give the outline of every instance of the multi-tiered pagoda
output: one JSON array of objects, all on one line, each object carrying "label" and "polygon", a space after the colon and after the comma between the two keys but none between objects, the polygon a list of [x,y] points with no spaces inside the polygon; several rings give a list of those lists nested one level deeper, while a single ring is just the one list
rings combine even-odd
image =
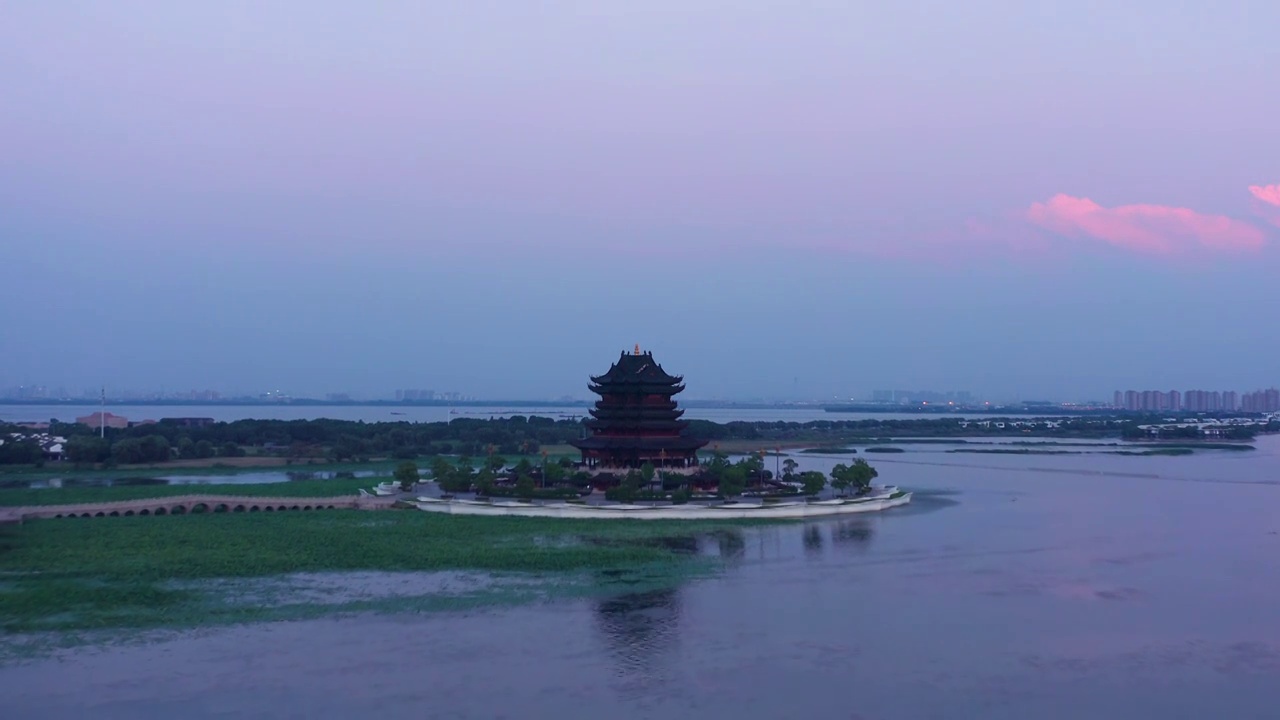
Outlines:
[{"label": "multi-tiered pagoda", "polygon": [[688,467],[697,465],[696,451],[707,443],[684,434],[689,422],[680,420],[683,412],[672,397],[685,389],[681,377],[669,375],[655,362],[651,352],[641,352],[638,344],[630,355],[624,351],[605,375],[591,377],[590,390],[601,397],[590,411],[592,419],[585,421],[592,435],[573,443],[582,452],[583,462],[590,467],[635,468],[647,462],[657,467]]}]

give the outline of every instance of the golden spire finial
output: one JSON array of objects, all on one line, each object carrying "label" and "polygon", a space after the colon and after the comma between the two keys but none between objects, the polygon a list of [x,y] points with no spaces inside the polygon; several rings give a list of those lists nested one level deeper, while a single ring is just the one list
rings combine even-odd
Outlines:
[{"label": "golden spire finial", "polygon": [[641,351],[640,346],[637,342],[634,347],[634,355],[638,356],[641,355]]}]

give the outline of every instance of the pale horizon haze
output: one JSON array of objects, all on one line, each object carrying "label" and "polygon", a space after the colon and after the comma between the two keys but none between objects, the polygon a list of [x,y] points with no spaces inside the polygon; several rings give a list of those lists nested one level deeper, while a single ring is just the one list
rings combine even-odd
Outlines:
[{"label": "pale horizon haze", "polygon": [[1247,390],[1280,384],[1274,312],[1280,305],[1280,41],[1280,3],[1256,1],[1002,2],[493,2],[0,2],[0,388],[18,385],[388,395],[397,388],[428,388],[490,398],[587,397],[586,380],[638,343],[687,381],[689,398],[822,398],[860,396],[879,388],[959,390],[1006,398],[1109,399],[1114,389]]}]

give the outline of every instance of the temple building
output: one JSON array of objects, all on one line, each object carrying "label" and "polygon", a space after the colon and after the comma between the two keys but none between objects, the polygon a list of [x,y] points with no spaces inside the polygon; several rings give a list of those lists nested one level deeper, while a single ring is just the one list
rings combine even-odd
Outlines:
[{"label": "temple building", "polygon": [[682,377],[669,375],[654,359],[651,352],[641,352],[638,344],[630,355],[624,351],[604,375],[591,377],[590,390],[601,397],[590,411],[592,418],[585,422],[592,435],[572,444],[582,452],[583,463],[593,468],[635,468],[647,462],[657,467],[692,467],[697,465],[697,450],[708,443],[685,435],[688,421],[679,420],[684,411],[677,408],[673,396],[683,391]]}]

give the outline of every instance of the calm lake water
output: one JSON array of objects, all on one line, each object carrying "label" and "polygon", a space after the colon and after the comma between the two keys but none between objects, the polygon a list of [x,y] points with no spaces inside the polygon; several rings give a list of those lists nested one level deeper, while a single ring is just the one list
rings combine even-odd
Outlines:
[{"label": "calm lake water", "polygon": [[[18,718],[761,718],[973,718],[1016,719],[1275,718],[1280,692],[1280,437],[1266,437],[1253,453],[1208,452],[1187,457],[959,455],[918,447],[900,455],[871,457],[885,481],[920,491],[912,506],[873,517],[749,530],[726,572],[663,592],[468,613],[305,621],[202,631],[147,645],[83,649],[0,668],[4,716]],[[802,467],[827,467],[840,459],[800,456]]]}]

